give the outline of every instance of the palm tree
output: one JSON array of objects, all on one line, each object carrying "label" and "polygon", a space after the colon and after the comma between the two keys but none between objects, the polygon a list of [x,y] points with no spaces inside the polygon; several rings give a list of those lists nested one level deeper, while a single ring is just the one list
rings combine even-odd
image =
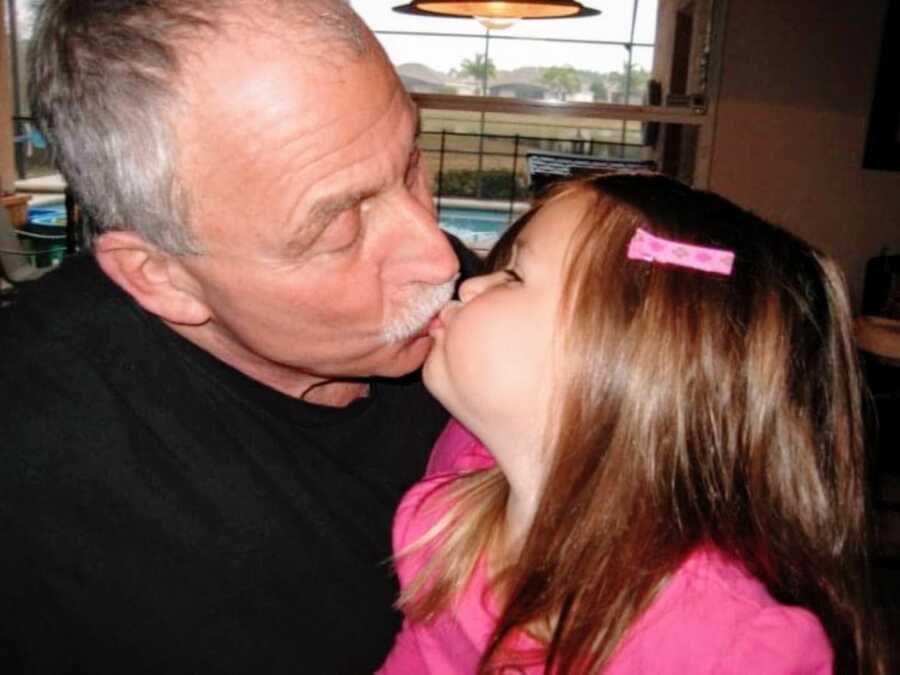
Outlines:
[{"label": "palm tree", "polygon": [[578,92],[582,86],[576,70],[571,66],[567,65],[565,66],[554,66],[544,69],[540,77],[540,82],[548,87],[555,96],[561,100],[565,101],[570,95]]},{"label": "palm tree", "polygon": [[[646,89],[647,83],[650,78],[651,73],[638,64],[632,63],[630,70],[630,81],[628,85],[629,94],[638,93],[643,93]],[[602,76],[605,80],[609,88],[624,98],[624,94],[626,86],[626,74],[628,71],[628,64],[626,60],[621,71],[615,71],[606,73]]]},{"label": "palm tree", "polygon": [[467,58],[462,61],[460,68],[461,74],[471,77],[481,83],[486,93],[487,82],[496,76],[496,67],[492,60],[479,53],[475,55],[474,61]]}]

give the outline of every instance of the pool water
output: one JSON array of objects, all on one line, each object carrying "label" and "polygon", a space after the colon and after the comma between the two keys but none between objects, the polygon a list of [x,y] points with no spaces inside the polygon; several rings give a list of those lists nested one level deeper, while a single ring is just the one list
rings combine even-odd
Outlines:
[{"label": "pool water", "polygon": [[441,207],[439,215],[439,221],[442,228],[456,236],[469,246],[473,248],[490,248],[509,225],[510,219],[508,211],[501,211],[485,209],[453,207]]},{"label": "pool water", "polygon": [[28,220],[31,225],[48,226],[65,227],[67,220],[66,208],[64,203],[51,203],[28,208]]},{"label": "pool water", "polygon": [[[52,202],[28,207],[28,221],[24,228],[25,231],[39,235],[64,236],[66,232],[67,216],[64,202]],[[60,263],[64,255],[63,249],[66,243],[64,239],[43,240],[31,238],[24,240],[27,247],[34,253],[33,262],[37,267],[45,267]]]}]

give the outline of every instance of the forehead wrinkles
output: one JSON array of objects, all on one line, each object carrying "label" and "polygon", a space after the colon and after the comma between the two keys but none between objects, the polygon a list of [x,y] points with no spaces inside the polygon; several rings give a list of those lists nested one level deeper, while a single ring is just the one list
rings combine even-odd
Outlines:
[{"label": "forehead wrinkles", "polygon": [[[334,216],[362,201],[377,194],[392,182],[405,175],[415,140],[415,123],[414,110],[401,87],[396,87],[384,110],[378,113],[376,120],[366,119],[336,146],[313,143],[297,172],[282,174],[280,189],[290,189],[291,184],[307,186],[298,191],[291,210],[291,221],[296,224],[292,237],[296,245],[302,248],[311,245],[327,226]],[[342,118],[313,133],[332,139],[347,128]]]},{"label": "forehead wrinkles", "polygon": [[404,91],[397,87],[384,108],[373,115],[360,117],[355,124],[356,128],[348,129],[346,118],[340,118],[318,131],[312,132],[311,138],[319,137],[333,140],[321,144],[313,142],[301,172],[313,171],[324,178],[333,174],[345,174],[345,179],[340,182],[342,188],[320,181],[311,182],[311,190],[298,196],[298,201],[307,200],[311,215],[329,206],[328,200],[344,201],[352,197],[360,198],[375,193],[388,183],[404,174],[415,143],[415,129],[413,112]]}]

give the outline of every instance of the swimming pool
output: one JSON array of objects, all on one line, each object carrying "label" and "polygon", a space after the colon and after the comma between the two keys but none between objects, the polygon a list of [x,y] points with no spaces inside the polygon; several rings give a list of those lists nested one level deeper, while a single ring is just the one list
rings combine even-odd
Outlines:
[{"label": "swimming pool", "polygon": [[[491,247],[511,222],[509,210],[497,210],[464,206],[441,206],[439,214],[440,227],[445,230],[455,235],[471,248],[482,249],[487,249]],[[518,214],[514,212],[511,219],[515,219]]]},{"label": "swimming pool", "polygon": [[64,255],[67,215],[64,201],[44,201],[36,205],[29,205],[28,210],[28,220],[23,229],[30,233],[44,236],[61,237],[56,239],[45,239],[29,238],[25,240],[25,247],[34,254],[33,263],[38,267],[45,267],[60,263]]},{"label": "swimming pool", "polygon": [[49,202],[34,206],[29,206],[28,211],[28,221],[31,226],[38,225],[39,227],[34,230],[40,232],[40,226],[46,227],[59,227],[64,228],[67,223],[66,207],[64,202]]}]

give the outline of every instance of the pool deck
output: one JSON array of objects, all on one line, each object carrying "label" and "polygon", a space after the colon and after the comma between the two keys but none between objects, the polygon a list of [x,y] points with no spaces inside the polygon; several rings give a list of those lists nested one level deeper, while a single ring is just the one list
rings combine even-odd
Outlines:
[{"label": "pool deck", "polygon": [[[508,212],[510,209],[510,204],[508,200],[484,200],[468,198],[444,197],[434,197],[434,202],[436,207],[472,209],[476,209],[501,212]],[[520,215],[526,211],[530,206],[530,202],[524,201],[515,201],[512,208],[514,217]]]}]

